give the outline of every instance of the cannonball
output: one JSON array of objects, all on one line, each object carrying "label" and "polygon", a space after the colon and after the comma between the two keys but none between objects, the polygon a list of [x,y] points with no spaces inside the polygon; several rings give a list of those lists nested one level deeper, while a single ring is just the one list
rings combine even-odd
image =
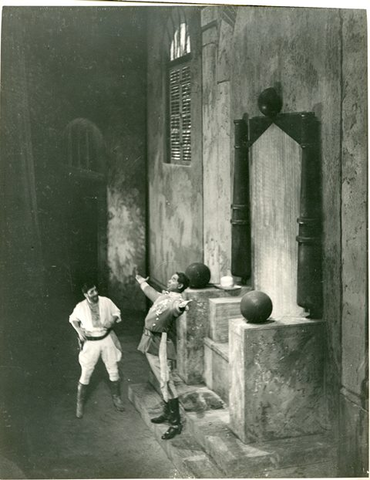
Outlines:
[{"label": "cannonball", "polygon": [[189,280],[189,287],[198,289],[206,287],[211,277],[211,273],[209,268],[205,264],[201,263],[193,263],[187,267],[185,273]]},{"label": "cannonball", "polygon": [[244,294],[241,300],[241,304],[240,309],[243,316],[249,323],[262,323],[266,321],[270,316],[272,312],[273,306],[272,301],[269,296],[265,293],[261,291],[251,291],[245,294]]},{"label": "cannonball", "polygon": [[274,88],[268,88],[262,92],[259,96],[258,101],[258,106],[261,112],[262,113],[267,116],[270,117],[276,116],[280,111],[282,107],[282,99],[279,95]]}]

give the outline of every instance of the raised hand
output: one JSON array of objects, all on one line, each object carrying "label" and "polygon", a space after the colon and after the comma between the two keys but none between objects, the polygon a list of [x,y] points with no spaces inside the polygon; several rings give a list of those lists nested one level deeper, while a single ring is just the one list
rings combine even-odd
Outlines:
[{"label": "raised hand", "polygon": [[185,311],[189,310],[189,308],[188,304],[193,301],[191,300],[184,300],[179,303],[179,308],[182,310],[187,310]]},{"label": "raised hand", "polygon": [[138,274],[135,277],[136,281],[140,284],[141,284],[148,281],[149,277],[149,276],[145,278]]}]

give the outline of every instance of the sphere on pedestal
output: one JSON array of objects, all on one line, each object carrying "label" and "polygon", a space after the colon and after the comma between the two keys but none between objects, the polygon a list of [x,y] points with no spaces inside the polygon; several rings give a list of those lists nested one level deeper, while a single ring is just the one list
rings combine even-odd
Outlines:
[{"label": "sphere on pedestal", "polygon": [[243,296],[241,300],[241,304],[240,309],[243,316],[249,323],[262,323],[266,321],[270,316],[272,312],[273,306],[272,302],[270,298],[266,293],[259,291],[250,291]]},{"label": "sphere on pedestal", "polygon": [[268,88],[262,92],[259,96],[258,101],[258,106],[261,112],[265,115],[269,117],[273,117],[277,115],[280,111],[282,107],[282,99],[279,95],[274,88]]},{"label": "sphere on pedestal", "polygon": [[205,264],[201,263],[193,263],[187,267],[185,273],[189,280],[189,287],[198,289],[206,287],[211,277],[211,273],[209,268]]}]

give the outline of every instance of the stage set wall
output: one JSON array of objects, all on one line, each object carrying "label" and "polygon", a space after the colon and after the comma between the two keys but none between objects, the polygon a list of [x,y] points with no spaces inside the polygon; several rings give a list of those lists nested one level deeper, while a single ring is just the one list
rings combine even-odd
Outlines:
[{"label": "stage set wall", "polygon": [[189,264],[203,261],[203,194],[202,175],[203,169],[202,152],[201,97],[201,56],[199,16],[200,8],[185,8],[190,29],[192,57],[191,63],[192,85],[192,140],[191,144],[192,156],[190,165],[168,163],[166,117],[167,110],[166,93],[167,64],[166,60],[169,50],[167,39],[167,25],[172,9],[161,7],[153,10],[148,27],[148,168],[149,222],[148,226],[149,238],[149,269],[151,280],[165,286],[169,277],[176,271],[184,271]]},{"label": "stage set wall", "polygon": [[[144,11],[130,8],[68,7],[3,7],[1,73],[1,188],[2,192],[1,241],[2,309],[0,322],[3,363],[29,363],[32,347],[24,348],[25,343],[40,346],[32,351],[44,351],[41,347],[53,339],[73,333],[68,324],[68,317],[76,302],[83,299],[80,288],[72,288],[68,277],[69,259],[66,253],[66,246],[74,232],[66,212],[79,212],[81,204],[67,196],[63,187],[69,172],[61,167],[66,165],[65,133],[67,125],[75,119],[83,119],[93,124],[102,136],[104,173],[98,183],[93,179],[89,189],[93,197],[98,191],[106,205],[98,248],[100,257],[99,285],[101,294],[108,294],[121,309],[145,310],[145,300],[134,278],[135,272],[145,271],[146,265],[146,32]],[[89,228],[89,220],[81,217],[83,228]],[[79,261],[85,259],[83,250]]]},{"label": "stage set wall", "polygon": [[[326,321],[328,340],[328,354],[326,366],[326,378],[333,429],[340,446],[338,456],[341,476],[362,475],[366,472],[367,418],[366,400],[367,368],[367,271],[366,242],[367,209],[366,204],[367,178],[366,31],[365,11],[325,9],[285,9],[243,8],[238,10],[233,37],[232,104],[233,118],[240,118],[246,111],[250,116],[259,115],[256,99],[263,89],[274,86],[281,90],[283,101],[283,112],[313,111],[320,122],[321,132],[323,230],[323,285],[324,307],[323,317]],[[351,428],[348,424],[355,424],[357,428]]]},{"label": "stage set wall", "polygon": [[[159,72],[154,66],[160,58],[161,43],[149,48],[149,76],[155,80],[149,88],[148,128],[150,200],[150,268],[159,280],[165,280],[167,264],[177,259],[184,265],[196,259],[195,250],[211,270],[213,282],[228,273],[231,262],[231,245],[230,206],[232,202],[233,152],[233,120],[242,118],[245,113],[252,117],[261,115],[257,103],[258,96],[265,88],[274,87],[283,95],[282,113],[313,111],[320,123],[321,139],[323,279],[324,318],[327,332],[326,381],[333,438],[337,438],[340,475],[365,475],[367,466],[367,252],[367,175],[366,12],[361,10],[243,7],[220,7],[201,8],[202,68],[198,78],[194,72],[193,81],[197,88],[200,81],[202,89],[202,138],[195,136],[201,150],[188,172],[189,185],[183,183],[181,167],[164,164],[163,114],[164,92]],[[164,16],[150,20],[151,38],[166,25]],[[173,192],[177,192],[180,185],[187,187],[180,195],[178,208],[174,209]],[[196,167],[202,175],[201,183],[189,175]],[[201,208],[203,212],[203,221],[197,216]],[[159,259],[166,259],[163,265],[158,265]],[[189,225],[184,232],[180,225]],[[198,135],[198,124],[193,130]]]},{"label": "stage set wall", "polygon": [[[99,272],[102,290],[123,307],[129,308],[133,305],[144,309],[144,302],[134,279],[135,271],[145,271],[146,253],[146,54],[145,11],[132,8],[33,7],[5,7],[3,11],[2,71],[3,99],[8,100],[3,112],[3,122],[9,130],[12,118],[19,114],[27,122],[29,155],[33,157],[39,242],[41,257],[37,270],[43,278],[44,288],[52,293],[68,291],[69,287],[65,272],[68,260],[64,254],[63,246],[71,233],[67,219],[63,217],[63,205],[69,199],[61,197],[59,185],[63,181],[60,166],[66,164],[65,131],[67,124],[76,119],[86,119],[95,125],[103,137],[105,173],[104,179],[107,207],[105,234],[100,241],[99,249],[105,258],[105,272]],[[20,261],[15,250],[12,255],[13,277],[18,275],[17,266]],[[16,164],[18,160],[16,147],[11,161]],[[8,154],[3,148],[3,159]],[[18,242],[27,240],[21,236]],[[13,191],[17,184],[14,178]]]}]

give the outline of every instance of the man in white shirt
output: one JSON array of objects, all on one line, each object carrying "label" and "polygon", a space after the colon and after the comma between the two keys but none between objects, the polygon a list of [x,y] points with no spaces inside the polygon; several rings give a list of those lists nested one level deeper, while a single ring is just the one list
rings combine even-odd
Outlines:
[{"label": "man in white shirt", "polygon": [[99,358],[102,358],[108,372],[114,406],[119,411],[125,411],[120,396],[120,388],[118,363],[122,357],[121,345],[116,335],[112,329],[115,324],[121,321],[121,313],[117,306],[107,297],[99,296],[95,284],[87,282],[83,285],[82,291],[86,299],[77,304],[69,318],[69,321],[78,334],[80,342],[82,346],[79,356],[79,362],[81,366],[81,375],[78,384],[76,418],[83,418],[83,408],[86,395],[86,391],[92,374]]}]

